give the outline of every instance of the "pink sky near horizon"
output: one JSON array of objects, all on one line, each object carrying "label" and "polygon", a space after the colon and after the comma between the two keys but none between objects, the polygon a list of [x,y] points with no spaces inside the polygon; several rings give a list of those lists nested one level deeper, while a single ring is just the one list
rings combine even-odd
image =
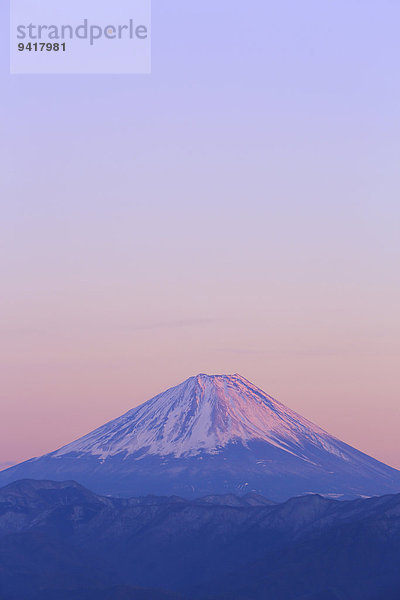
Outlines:
[{"label": "pink sky near horizon", "polygon": [[[399,425],[400,289],[399,265],[400,253],[400,91],[398,26],[400,7],[386,0],[381,3],[340,0],[331,6],[312,0],[268,4],[257,0],[251,10],[242,3],[172,1],[154,6],[153,74],[149,77],[9,77],[5,34],[0,40],[1,121],[0,270],[3,284],[0,299],[0,464],[16,462],[56,449],[196,373],[239,373],[293,409],[351,445],[400,469]],[[0,23],[7,23],[6,7],[0,6]]]}]

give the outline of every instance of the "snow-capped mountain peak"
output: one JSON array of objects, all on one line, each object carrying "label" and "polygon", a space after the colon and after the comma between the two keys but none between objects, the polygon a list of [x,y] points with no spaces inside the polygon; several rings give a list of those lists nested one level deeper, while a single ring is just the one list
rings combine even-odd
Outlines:
[{"label": "snow-capped mountain peak", "polygon": [[70,453],[91,454],[103,459],[120,454],[145,456],[152,455],[194,456],[200,453],[215,453],[230,443],[241,443],[245,445],[252,440],[263,440],[283,450],[301,456],[304,443],[311,443],[337,454],[335,439],[321,429],[278,402],[238,374],[232,375],[213,375],[199,374],[164,392],[82,438],[60,449],[54,455],[59,457]]},{"label": "snow-capped mountain peak", "polygon": [[218,494],[245,494],[252,491],[278,501],[297,495],[313,493],[325,494],[338,499],[400,492],[400,472],[375,460],[334,437],[279,402],[239,375],[210,375],[200,374],[166,391],[74,442],[54,452],[25,462],[0,472],[0,486],[21,479],[74,480],[104,495],[141,496],[146,494],[183,496],[192,498]]}]

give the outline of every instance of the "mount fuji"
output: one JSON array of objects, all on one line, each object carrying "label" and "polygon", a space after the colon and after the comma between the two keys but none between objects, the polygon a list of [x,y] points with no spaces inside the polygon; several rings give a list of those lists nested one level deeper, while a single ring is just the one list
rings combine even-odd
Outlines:
[{"label": "mount fuji", "polygon": [[285,406],[239,375],[210,375],[199,374],[168,390],[81,438],[51,453],[25,462],[0,472],[0,486],[25,478],[63,481],[72,479],[103,495],[133,496],[149,494],[160,495],[179,495],[189,498],[212,494],[233,494],[259,493],[275,501],[282,501],[292,496],[314,493],[343,499],[400,492],[400,472],[347,445]]}]

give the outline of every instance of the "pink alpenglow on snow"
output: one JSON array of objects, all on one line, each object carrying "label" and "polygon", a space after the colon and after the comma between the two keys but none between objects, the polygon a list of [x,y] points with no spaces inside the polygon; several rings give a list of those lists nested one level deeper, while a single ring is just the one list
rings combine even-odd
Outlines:
[{"label": "pink alpenglow on snow", "polygon": [[311,492],[345,498],[400,492],[400,472],[377,461],[346,444],[285,406],[239,375],[210,375],[199,374],[166,391],[79,439],[51,453],[10,468],[0,474],[0,485],[23,477],[58,480],[73,479],[101,493],[118,495],[175,494],[189,497],[220,493],[241,493],[252,490],[276,501]]}]

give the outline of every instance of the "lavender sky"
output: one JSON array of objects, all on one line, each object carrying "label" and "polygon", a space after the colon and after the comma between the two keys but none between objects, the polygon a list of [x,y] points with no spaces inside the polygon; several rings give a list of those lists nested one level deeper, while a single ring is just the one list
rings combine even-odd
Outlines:
[{"label": "lavender sky", "polygon": [[1,133],[0,298],[0,464],[17,461],[55,449],[195,373],[240,373],[292,408],[354,446],[400,469],[399,425],[400,287],[400,168],[400,5],[397,0],[286,0],[278,1],[153,0],[153,74],[149,76],[8,76],[7,6],[0,4]]}]

